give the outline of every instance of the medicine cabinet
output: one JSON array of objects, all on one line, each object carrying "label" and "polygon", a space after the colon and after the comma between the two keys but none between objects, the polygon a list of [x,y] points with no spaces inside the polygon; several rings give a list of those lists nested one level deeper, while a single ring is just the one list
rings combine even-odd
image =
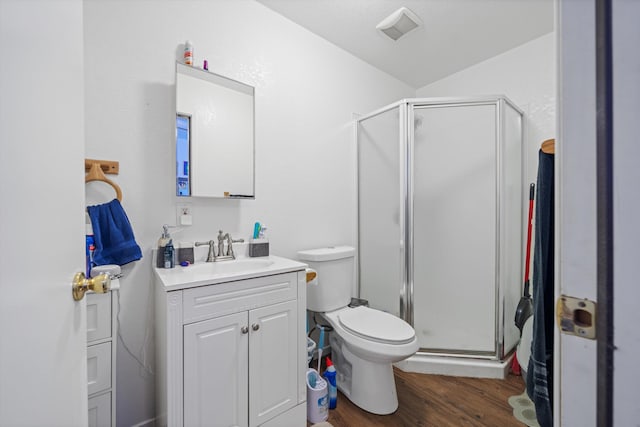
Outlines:
[{"label": "medicine cabinet", "polygon": [[255,197],[255,146],[254,114],[255,116],[254,87],[217,74],[176,62],[176,196],[183,196],[225,198],[247,198],[251,199]]}]

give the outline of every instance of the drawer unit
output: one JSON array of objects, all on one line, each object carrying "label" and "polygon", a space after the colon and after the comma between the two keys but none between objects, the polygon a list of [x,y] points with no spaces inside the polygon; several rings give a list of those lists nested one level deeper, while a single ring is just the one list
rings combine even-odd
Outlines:
[{"label": "drawer unit", "polygon": [[115,401],[117,322],[118,296],[119,281],[115,278],[112,282],[112,291],[105,294],[88,293],[86,297],[87,311],[87,368],[88,390],[88,425],[92,427],[115,427]]}]

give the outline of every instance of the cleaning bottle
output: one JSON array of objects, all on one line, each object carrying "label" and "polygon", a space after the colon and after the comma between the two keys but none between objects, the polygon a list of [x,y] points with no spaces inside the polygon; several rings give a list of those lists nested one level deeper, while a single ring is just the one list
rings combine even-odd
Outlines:
[{"label": "cleaning bottle", "polygon": [[186,65],[193,66],[193,46],[190,40],[185,41],[183,57],[185,66]]},{"label": "cleaning bottle", "polygon": [[156,258],[156,268],[164,268],[165,264],[164,251],[166,246],[171,239],[168,229],[168,225],[164,224],[163,227],[163,231],[161,236],[158,241],[157,251]]},{"label": "cleaning bottle", "polygon": [[91,272],[93,265],[93,256],[95,249],[95,241],[92,226],[89,218],[89,222],[85,224],[86,232],[86,266],[85,277],[91,277]]},{"label": "cleaning bottle", "polygon": [[164,248],[164,268],[174,268],[175,266],[175,260],[174,256],[175,252],[172,242],[171,238]]},{"label": "cleaning bottle", "polygon": [[329,357],[326,357],[326,369],[324,373],[324,377],[326,378],[328,385],[329,409],[335,409],[337,404],[337,389],[336,374],[336,370],[331,361]]}]

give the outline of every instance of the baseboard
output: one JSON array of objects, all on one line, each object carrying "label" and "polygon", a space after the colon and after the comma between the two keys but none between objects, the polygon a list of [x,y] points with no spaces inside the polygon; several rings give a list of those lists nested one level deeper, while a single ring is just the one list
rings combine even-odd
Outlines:
[{"label": "baseboard", "polygon": [[143,421],[132,426],[133,427],[155,427],[156,419],[157,418],[152,418]]},{"label": "baseboard", "polygon": [[429,374],[483,378],[505,379],[508,374],[513,354],[504,360],[500,361],[476,359],[457,357],[417,354],[393,365],[406,372],[411,372]]}]

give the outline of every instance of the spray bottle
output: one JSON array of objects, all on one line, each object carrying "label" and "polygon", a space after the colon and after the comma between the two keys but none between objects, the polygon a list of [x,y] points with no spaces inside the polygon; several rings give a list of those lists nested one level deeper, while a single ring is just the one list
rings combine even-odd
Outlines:
[{"label": "spray bottle", "polygon": [[331,361],[329,357],[326,357],[326,369],[324,373],[324,376],[327,381],[328,387],[329,409],[335,409],[337,404],[337,389],[336,374],[336,370]]}]

